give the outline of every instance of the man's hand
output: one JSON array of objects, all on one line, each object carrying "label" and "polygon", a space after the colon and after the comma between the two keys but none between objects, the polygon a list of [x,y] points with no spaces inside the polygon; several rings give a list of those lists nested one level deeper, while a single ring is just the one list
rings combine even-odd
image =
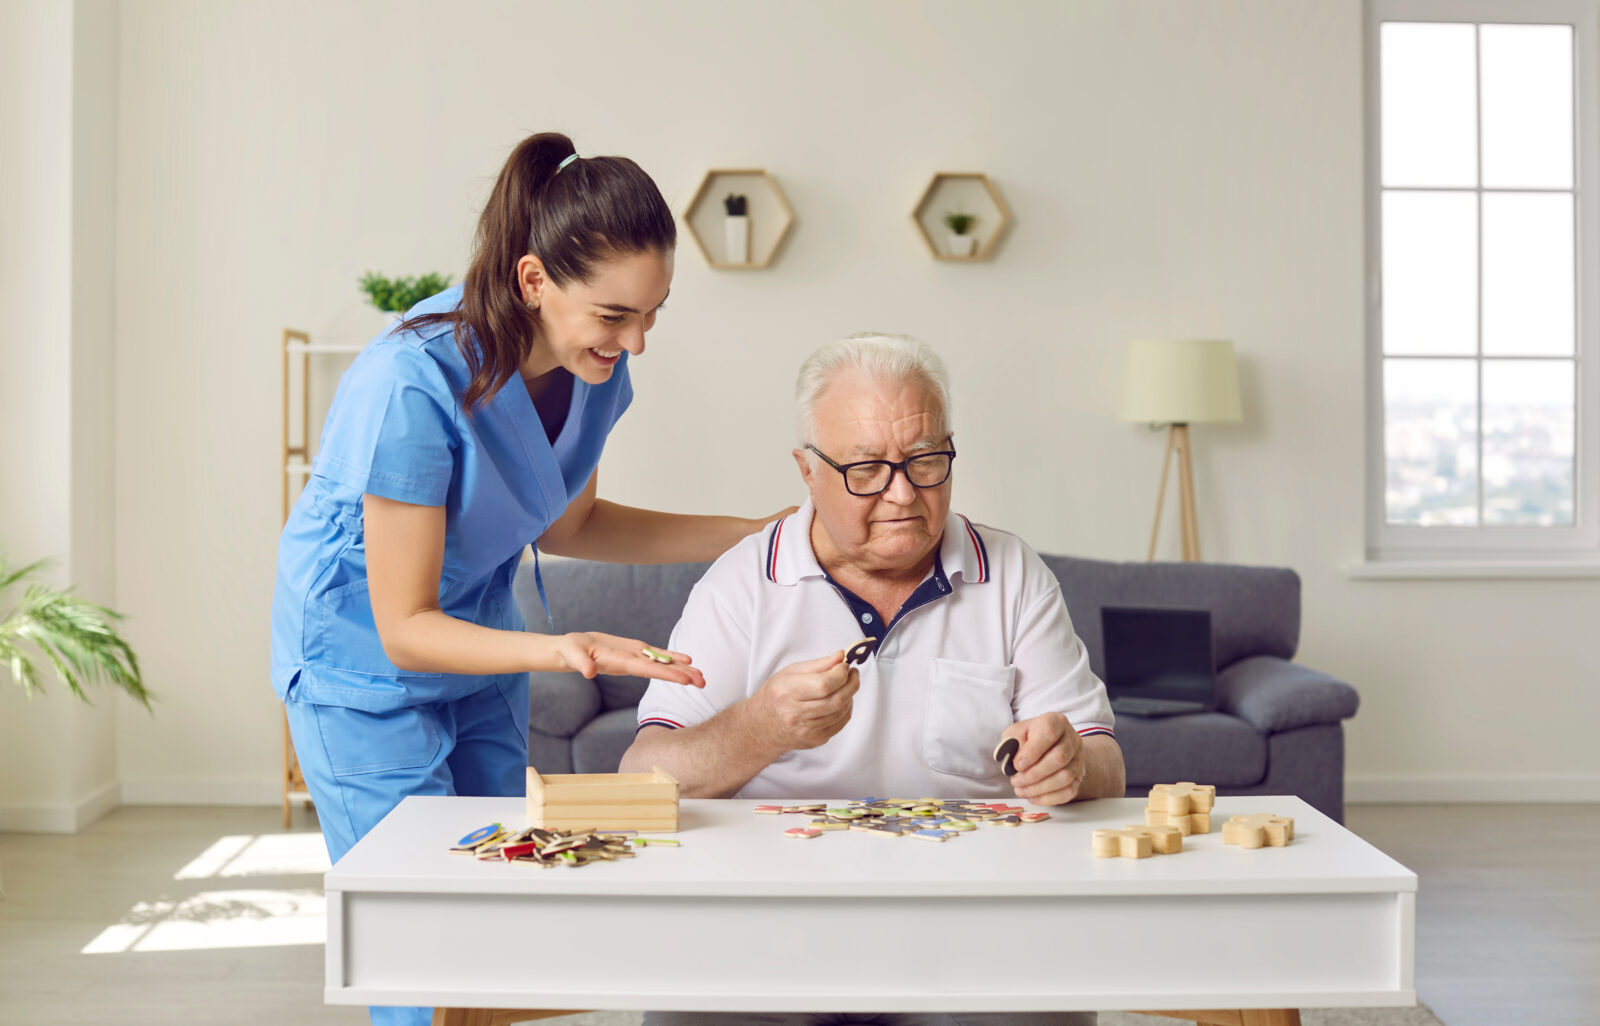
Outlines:
[{"label": "man's hand", "polygon": [[771,740],[785,751],[814,748],[824,744],[847,724],[851,718],[853,697],[860,685],[859,671],[845,663],[843,650],[820,658],[796,663],[782,669],[768,679],[750,700],[771,734]]},{"label": "man's hand", "polygon": [[1087,774],[1087,765],[1082,740],[1066,716],[1058,712],[1050,712],[1031,719],[1015,723],[1004,731],[1000,738],[1016,737],[1021,746],[1013,761],[1018,772],[1010,779],[1015,795],[1038,805],[1059,805],[1069,802],[1078,796]]}]

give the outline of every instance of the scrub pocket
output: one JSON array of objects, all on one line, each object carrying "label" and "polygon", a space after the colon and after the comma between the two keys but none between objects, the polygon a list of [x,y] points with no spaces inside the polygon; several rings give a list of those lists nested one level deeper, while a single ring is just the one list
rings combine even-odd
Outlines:
[{"label": "scrub pocket", "polygon": [[392,679],[438,678],[443,674],[403,671],[388,659],[376,628],[371,603],[368,582],[363,573],[360,579],[331,589],[308,604],[307,653],[309,662],[330,669]]},{"label": "scrub pocket", "polygon": [[336,778],[424,768],[439,759],[442,745],[440,731],[431,707],[423,706],[405,708],[385,713],[376,713],[354,708],[312,705],[330,773]]},{"label": "scrub pocket", "polygon": [[1003,731],[1013,724],[1012,698],[1015,676],[1015,666],[936,659],[931,661],[923,740],[924,758],[930,767],[939,772],[975,779],[991,778],[999,770],[991,755]]}]

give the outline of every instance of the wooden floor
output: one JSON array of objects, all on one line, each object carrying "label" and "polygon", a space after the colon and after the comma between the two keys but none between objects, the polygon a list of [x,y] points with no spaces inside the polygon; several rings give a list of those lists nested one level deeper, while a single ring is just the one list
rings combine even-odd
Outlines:
[{"label": "wooden floor", "polygon": [[[131,807],[118,810],[76,836],[0,834],[0,1023],[157,1024],[357,1024],[367,1021],[363,1010],[323,1006],[320,873],[326,867],[311,815],[297,811],[295,828],[285,836],[276,809]],[[1484,1026],[1514,1022],[1569,1026],[1600,1021],[1600,806],[1368,806],[1349,809],[1349,826],[1419,874],[1417,968],[1420,996],[1448,1026]],[[595,1024],[637,1021],[616,1013],[589,1019]]]}]

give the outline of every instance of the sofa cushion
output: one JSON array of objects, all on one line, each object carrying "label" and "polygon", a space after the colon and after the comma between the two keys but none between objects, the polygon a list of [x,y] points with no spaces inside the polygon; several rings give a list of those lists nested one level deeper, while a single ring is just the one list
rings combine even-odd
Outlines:
[{"label": "sofa cushion", "polygon": [[1300,617],[1300,582],[1297,573],[1288,569],[1209,563],[1169,563],[1115,562],[1040,554],[1057,577],[1074,626],[1088,650],[1093,670],[1103,678],[1105,672],[1099,610],[1104,606],[1117,605],[1210,609],[1212,616],[1215,663],[1219,669],[1250,655],[1271,655],[1292,660],[1297,646]]},{"label": "sofa cushion", "polygon": [[1337,723],[1356,714],[1360,697],[1353,687],[1328,675],[1273,656],[1251,656],[1228,666],[1218,673],[1218,702],[1221,709],[1247,721],[1260,733],[1269,734],[1320,724]]},{"label": "sofa cushion", "polygon": [[1161,717],[1118,716],[1114,734],[1124,753],[1129,789],[1160,783],[1191,781],[1223,787],[1252,786],[1265,776],[1267,764],[1267,739],[1244,721],[1226,713],[1215,712]]},{"label": "sofa cushion", "polygon": [[637,727],[637,717],[634,708],[613,709],[602,713],[582,729],[572,740],[572,757],[573,773],[612,773],[618,770],[621,758],[633,741]]}]

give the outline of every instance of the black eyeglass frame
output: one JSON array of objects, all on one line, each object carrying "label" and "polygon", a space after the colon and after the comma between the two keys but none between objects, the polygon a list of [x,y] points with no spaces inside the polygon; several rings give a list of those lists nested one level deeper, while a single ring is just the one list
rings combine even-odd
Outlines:
[{"label": "black eyeglass frame", "polygon": [[[922,489],[939,487],[948,481],[957,452],[952,450],[919,453],[902,461],[869,460],[840,465],[809,443],[805,447],[817,455],[843,477],[846,490],[852,495],[859,497],[869,497],[881,494],[892,485],[896,471],[902,473],[913,487]],[[908,466],[911,462],[932,456],[949,456],[945,477],[931,484],[918,484],[910,478]],[[881,465],[889,467],[889,475],[882,487],[870,492],[857,492],[851,486],[848,471],[854,468]]]}]

